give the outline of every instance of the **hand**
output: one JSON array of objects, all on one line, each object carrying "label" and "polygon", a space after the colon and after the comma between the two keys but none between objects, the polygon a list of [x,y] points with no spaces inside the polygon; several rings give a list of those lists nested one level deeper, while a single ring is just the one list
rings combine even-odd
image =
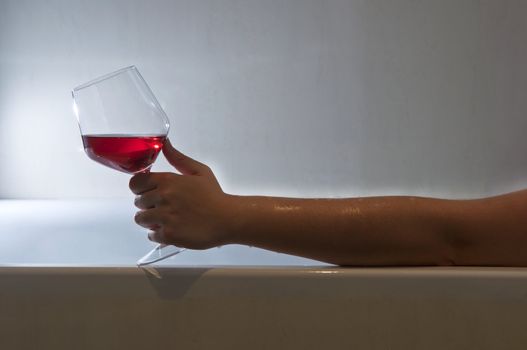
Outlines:
[{"label": "hand", "polygon": [[173,148],[168,139],[163,148],[163,152],[166,158],[182,175],[174,173],[148,173],[136,174],[131,178],[129,186],[132,192],[136,194],[135,205],[141,210],[136,213],[135,218],[136,223],[151,230],[148,235],[149,239],[156,242],[194,249],[205,249],[227,243],[230,196],[224,193],[213,173],[209,167],[185,155]]}]

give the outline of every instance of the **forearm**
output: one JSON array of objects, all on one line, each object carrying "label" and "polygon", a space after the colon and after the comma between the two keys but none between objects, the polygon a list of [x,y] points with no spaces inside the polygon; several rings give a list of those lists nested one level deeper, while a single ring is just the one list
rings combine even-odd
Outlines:
[{"label": "forearm", "polygon": [[[527,248],[519,210],[513,213],[510,209],[511,198],[486,200],[459,201],[412,197],[380,197],[341,199],[301,199],[233,196],[237,214],[230,238],[230,243],[239,243],[306,257],[341,265],[371,266],[396,265],[527,265],[527,259],[518,254],[519,249]],[[515,243],[507,242],[507,237],[516,239]],[[500,238],[498,230],[505,230]],[[520,207],[526,201],[518,201]],[[506,221],[507,214],[513,218]],[[510,252],[516,253],[511,259]]]},{"label": "forearm", "polygon": [[277,251],[306,257],[341,265],[434,265],[448,263],[449,256],[441,236],[442,226],[441,217],[453,215],[444,211],[448,208],[443,201],[430,199],[407,197],[379,197],[348,199],[296,199],[265,197],[237,197],[239,218],[237,228],[233,237],[233,242],[255,246]]}]

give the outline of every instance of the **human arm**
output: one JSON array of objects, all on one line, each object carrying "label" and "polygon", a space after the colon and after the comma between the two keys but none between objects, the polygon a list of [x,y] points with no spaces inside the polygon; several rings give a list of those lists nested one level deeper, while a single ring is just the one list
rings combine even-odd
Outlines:
[{"label": "human arm", "polygon": [[499,196],[472,200],[450,200],[403,196],[331,199],[295,199],[264,197],[239,197],[234,200],[240,214],[240,222],[231,239],[235,242],[311,258],[340,265],[369,266],[418,265],[527,266],[527,190]]},{"label": "human arm", "polygon": [[256,196],[237,196],[224,193],[209,167],[178,152],[169,143],[162,149],[169,162],[183,174],[165,173],[140,174],[133,177],[130,183],[131,190],[137,194],[136,205],[141,209],[136,216],[137,223],[152,230],[148,237],[154,241],[191,248],[202,249],[228,244],[244,244],[341,265],[368,266],[412,265],[478,265],[527,266],[527,190],[491,198],[471,200],[447,200],[406,196],[335,199],[303,199]]}]

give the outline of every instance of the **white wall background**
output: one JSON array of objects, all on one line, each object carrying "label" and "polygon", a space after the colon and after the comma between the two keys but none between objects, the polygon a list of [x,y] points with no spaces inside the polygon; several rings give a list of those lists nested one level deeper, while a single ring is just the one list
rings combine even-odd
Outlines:
[{"label": "white wall background", "polygon": [[[98,1],[62,0],[40,1],[0,0],[0,198],[128,197],[128,176],[97,165],[83,154],[79,132],[71,109],[70,88],[94,77],[131,64],[137,65],[165,108],[172,121],[171,139],[182,151],[213,166],[226,192],[301,196],[345,196],[404,193],[450,197],[481,196],[520,188],[527,185],[527,1],[412,0],[316,1],[301,0],[145,1]],[[155,170],[169,170],[167,163],[157,162]]]}]

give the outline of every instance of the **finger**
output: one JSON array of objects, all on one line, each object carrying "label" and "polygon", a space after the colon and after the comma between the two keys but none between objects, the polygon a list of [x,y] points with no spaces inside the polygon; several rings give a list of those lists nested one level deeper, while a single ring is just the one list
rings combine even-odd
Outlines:
[{"label": "finger", "polygon": [[168,240],[162,232],[162,231],[157,230],[155,231],[150,231],[148,234],[148,239],[151,241],[163,244],[169,244]]},{"label": "finger", "polygon": [[146,228],[150,228],[162,226],[165,221],[165,215],[163,211],[157,208],[152,208],[154,209],[142,210],[137,212],[134,217],[134,221],[139,225]]},{"label": "finger", "polygon": [[158,191],[154,190],[136,196],[134,202],[135,206],[140,209],[148,209],[155,208],[162,200],[161,196],[159,195]]},{"label": "finger", "polygon": [[184,175],[207,175],[210,173],[210,169],[206,165],[195,160],[185,155],[176,149],[171,145],[170,140],[167,139],[163,148],[163,152],[168,162]]},{"label": "finger", "polygon": [[157,184],[155,181],[155,173],[140,173],[135,175],[130,179],[129,183],[129,187],[131,191],[135,194],[140,194],[157,188]]}]

